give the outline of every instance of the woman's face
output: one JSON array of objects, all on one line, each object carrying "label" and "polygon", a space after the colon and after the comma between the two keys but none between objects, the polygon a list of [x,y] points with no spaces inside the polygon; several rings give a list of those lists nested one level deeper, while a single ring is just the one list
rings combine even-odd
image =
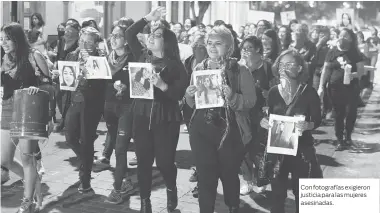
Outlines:
[{"label": "woman's face", "polygon": [[191,28],[191,20],[189,19],[187,19],[184,24],[184,27],[186,31],[190,30]]},{"label": "woman's face", "polygon": [[65,31],[65,32],[64,36],[65,40],[70,40],[75,37],[77,38],[78,34],[79,34],[78,30],[75,29],[70,26],[66,26]]},{"label": "woman's face", "polygon": [[32,21],[34,25],[38,25],[39,21],[39,19],[35,16],[33,16]]},{"label": "woman's face", "polygon": [[74,82],[75,79],[74,74],[70,67],[65,67],[63,71],[63,79],[67,86],[71,86]]},{"label": "woman's face", "polygon": [[174,31],[173,29],[174,33],[179,34],[180,34],[182,29],[181,30],[181,25],[179,24],[175,24],[174,27]]},{"label": "woman's face", "polygon": [[330,39],[333,40],[337,39],[337,37],[338,37],[336,32],[333,30],[331,30],[330,33]]},{"label": "woman's face", "polygon": [[241,54],[244,59],[254,58],[253,59],[261,58],[261,56],[257,51],[254,46],[251,42],[246,41],[243,45],[243,47],[241,51]]},{"label": "woman's face", "polygon": [[279,29],[278,35],[280,40],[283,41],[285,40],[286,36],[286,28],[283,27]]},{"label": "woman's face", "polygon": [[210,78],[206,78],[204,84],[204,85],[206,88],[210,88],[211,86],[211,79]]},{"label": "woman's face", "polygon": [[207,51],[210,58],[218,60],[226,55],[228,50],[226,42],[219,36],[212,36],[211,38],[210,36],[207,42]]},{"label": "woman's face", "polygon": [[249,27],[249,31],[251,35],[255,35],[256,33],[257,28],[256,27],[255,25],[250,25]]},{"label": "woman's face", "polygon": [[207,51],[205,47],[206,46],[197,45],[197,46],[193,48],[193,53],[196,58],[205,58],[207,55]]},{"label": "woman's face", "polygon": [[95,50],[97,46],[97,44],[93,35],[87,34],[83,34],[80,36],[79,43],[79,48],[83,50]]},{"label": "woman's face", "polygon": [[0,33],[0,43],[5,53],[8,54],[15,51],[15,43],[12,41],[10,39],[3,31],[1,32]]},{"label": "woman's face", "polygon": [[111,36],[110,34],[111,42],[111,47],[113,50],[117,49],[124,48],[124,46],[126,42],[124,38],[124,34],[122,30],[118,27],[116,27],[112,32]]},{"label": "woman's face", "polygon": [[289,54],[282,57],[279,63],[278,70],[279,75],[280,73],[280,81],[282,81],[282,83],[286,83],[283,81],[289,81],[289,77],[291,79],[295,79],[297,78],[299,73],[302,68],[297,62],[295,58],[291,55]]},{"label": "woman's face", "polygon": [[270,49],[272,45],[273,40],[269,37],[267,35],[263,34],[262,39],[263,48],[266,49]]},{"label": "woman's face", "polygon": [[313,30],[311,34],[311,39],[314,41],[318,41],[319,37],[319,31],[317,30]]},{"label": "woman's face", "polygon": [[290,27],[292,32],[294,32],[295,28],[297,24],[298,23],[292,23]]},{"label": "woman's face", "polygon": [[164,42],[163,35],[163,30],[161,29],[157,29],[157,30],[150,34],[148,38],[147,44],[147,48],[152,51],[163,51]]},{"label": "woman's face", "polygon": [[244,35],[248,35],[250,32],[250,27],[249,26],[245,26],[244,31]]},{"label": "woman's face", "polygon": [[350,24],[350,20],[348,15],[347,14],[343,14],[342,18],[342,22],[344,26],[346,26]]}]

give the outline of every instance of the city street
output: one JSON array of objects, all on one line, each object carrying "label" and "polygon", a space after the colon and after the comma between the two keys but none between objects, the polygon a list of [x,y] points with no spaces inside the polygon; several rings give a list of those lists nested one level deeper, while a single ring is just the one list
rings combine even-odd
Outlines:
[{"label": "city street", "polygon": [[[134,194],[121,205],[113,205],[104,203],[104,199],[111,192],[113,182],[112,169],[98,173],[93,173],[92,185],[97,195],[91,199],[70,205],[61,205],[78,189],[73,184],[78,181],[77,161],[73,153],[65,143],[64,135],[53,133],[47,143],[41,145],[43,160],[46,172],[42,180],[42,188],[44,199],[42,213],[91,213],[132,213],[139,212],[140,204],[138,193]],[[355,131],[352,139],[359,144],[363,144],[363,148],[356,152],[350,151],[336,152],[333,145],[334,137],[333,123],[329,122],[314,132],[319,161],[323,169],[325,178],[359,178],[380,177],[380,129],[380,80],[378,75],[373,91],[366,91],[364,100],[368,105],[360,109]],[[180,139],[177,150],[176,161],[178,169],[178,176],[177,181],[179,201],[177,212],[199,212],[197,199],[193,198],[191,192],[195,184],[188,181],[192,171],[192,157],[187,133],[181,132]],[[12,173],[11,180],[2,187],[2,191],[1,208],[2,213],[15,213],[22,199],[22,190],[21,183]],[[153,188],[151,198],[154,212],[166,212],[166,191],[163,180],[159,172],[156,169],[153,173]],[[270,201],[261,195],[253,193],[247,196],[241,196],[242,213],[255,212],[269,212]],[[95,143],[96,157],[101,155],[106,132],[105,123],[101,122],[98,128],[99,137]],[[221,184],[219,184],[215,212],[220,213],[229,212],[224,203]],[[287,204],[287,212],[295,212],[294,198],[290,189]],[[132,167],[132,180],[136,182],[136,167]],[[132,149],[128,153],[128,159],[134,158],[134,153]],[[115,166],[115,156],[113,154],[110,165]],[[19,158],[19,152],[15,155]]]}]

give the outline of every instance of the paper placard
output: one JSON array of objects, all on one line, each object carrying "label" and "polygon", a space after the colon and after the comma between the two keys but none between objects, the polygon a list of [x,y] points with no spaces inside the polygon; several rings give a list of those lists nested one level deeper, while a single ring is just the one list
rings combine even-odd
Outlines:
[{"label": "paper placard", "polygon": [[272,23],[274,23],[275,17],[275,13],[271,12],[261,11],[254,11],[250,10],[249,12],[248,10],[248,15],[247,22],[256,24],[261,20],[266,20]]},{"label": "paper placard", "polygon": [[129,63],[128,68],[129,66],[129,70],[130,92],[130,97],[132,98],[143,99],[150,99],[150,100],[154,99],[154,88],[153,90],[154,85],[152,84],[150,80],[153,74],[153,68],[151,64],[149,63]]},{"label": "paper placard", "polygon": [[211,108],[220,107],[224,106],[224,100],[222,94],[222,70],[201,70],[193,72],[194,85],[197,87],[197,91],[195,94],[195,100],[196,108],[198,109]]},{"label": "paper placard", "polygon": [[295,11],[284,11],[286,12],[281,12],[281,21],[283,25],[287,25],[289,24],[291,20],[295,20],[296,19],[296,15]]},{"label": "paper placard", "polygon": [[300,135],[299,131],[295,126],[297,122],[306,120],[304,116],[295,117],[285,116],[270,114],[269,119],[269,123],[271,127],[268,134],[267,151],[268,153],[288,155],[296,156],[298,148],[298,139]]},{"label": "paper placard", "polygon": [[63,61],[58,61],[59,80],[60,84],[60,90],[71,91],[75,91],[79,83],[78,78],[80,71],[79,66],[79,62]]},{"label": "paper placard", "polygon": [[112,79],[112,76],[110,68],[107,60],[106,57],[103,57],[89,56],[86,63],[86,71],[87,71],[85,75],[86,77],[86,79]]}]

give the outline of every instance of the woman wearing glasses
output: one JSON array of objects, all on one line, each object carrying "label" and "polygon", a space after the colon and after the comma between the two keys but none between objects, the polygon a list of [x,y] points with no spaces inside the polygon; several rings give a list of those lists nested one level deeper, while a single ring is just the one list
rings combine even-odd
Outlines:
[{"label": "woman wearing glasses", "polygon": [[160,7],[153,10],[143,18],[136,22],[126,30],[126,36],[127,42],[134,56],[141,62],[151,63],[154,69],[154,73],[150,81],[154,86],[154,100],[139,99],[135,99],[132,107],[133,121],[133,136],[136,147],[136,152],[138,164],[138,180],[140,189],[141,205],[140,213],[152,213],[152,208],[150,200],[152,180],[152,166],[155,158],[156,164],[164,178],[167,189],[167,208],[169,212],[174,211],[178,204],[176,180],[177,176],[177,169],[174,163],[177,144],[178,144],[180,124],[182,117],[178,102],[183,98],[188,83],[188,79],[186,71],[180,59],[178,43],[176,36],[170,29],[163,24],[154,25],[152,31],[147,40],[147,49],[144,49],[138,40],[137,35],[149,23],[153,21],[158,22],[165,13],[165,8]]},{"label": "woman wearing glasses", "polygon": [[[279,78],[281,83],[277,86],[272,87],[268,95],[267,102],[269,109],[267,114],[273,114],[289,116],[301,115],[305,116],[305,120],[296,124],[296,128],[300,130],[302,134],[298,139],[298,151],[296,156],[284,155],[276,155],[276,165],[272,182],[273,202],[274,205],[271,210],[271,213],[285,213],[285,201],[287,197],[287,185],[289,172],[292,177],[292,185],[293,193],[295,197],[297,212],[299,207],[298,201],[299,199],[298,191],[300,178],[322,178],[322,172],[316,156],[316,152],[313,143],[314,140],[312,136],[311,131],[319,127],[321,120],[321,116],[320,101],[317,93],[314,88],[307,84],[308,76],[307,66],[302,56],[295,50],[290,49],[284,52],[278,57],[273,66],[273,74]],[[268,118],[263,118],[260,125],[267,130],[273,126],[268,123]]]}]

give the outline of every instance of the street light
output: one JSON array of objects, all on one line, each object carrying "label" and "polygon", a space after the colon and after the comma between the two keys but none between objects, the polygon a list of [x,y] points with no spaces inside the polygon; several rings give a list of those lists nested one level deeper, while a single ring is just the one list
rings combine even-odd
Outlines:
[{"label": "street light", "polygon": [[350,4],[346,2],[344,2],[343,5],[345,8],[350,8]]}]

